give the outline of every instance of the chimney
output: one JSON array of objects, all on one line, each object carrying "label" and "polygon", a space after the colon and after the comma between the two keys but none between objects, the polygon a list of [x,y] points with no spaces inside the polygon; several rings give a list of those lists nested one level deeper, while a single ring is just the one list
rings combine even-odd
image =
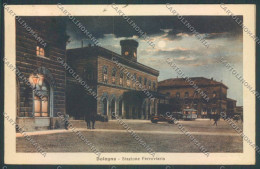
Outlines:
[{"label": "chimney", "polygon": [[138,42],[134,40],[130,39],[128,40],[122,40],[120,41],[121,49],[121,54],[122,56],[134,61],[137,61],[137,52]]}]

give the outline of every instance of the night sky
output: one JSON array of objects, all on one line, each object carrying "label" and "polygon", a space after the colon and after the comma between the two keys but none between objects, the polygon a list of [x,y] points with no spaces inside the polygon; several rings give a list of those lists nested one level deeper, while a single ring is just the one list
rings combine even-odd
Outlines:
[{"label": "night sky", "polygon": [[[243,47],[242,28],[229,16],[183,16],[209,44],[209,48],[206,48],[185,25],[180,22],[176,16],[134,16],[130,17],[147,35],[151,37],[151,41],[155,44],[155,48],[149,45],[121,16],[90,16],[85,17],[76,17],[97,40],[103,47],[120,54],[121,53],[120,40],[125,39],[134,39],[139,42],[138,53],[137,51],[138,62],[156,69],[160,71],[159,81],[171,78],[175,78],[179,75],[166,63],[166,58],[172,58],[174,63],[176,63],[188,77],[204,77],[209,78],[213,77],[216,81],[221,81],[229,87],[228,93],[228,97],[237,100],[237,105],[243,105],[242,84],[220,63],[216,63],[216,58],[220,56],[228,60],[239,73],[241,75],[243,75],[243,55],[242,57]],[[82,31],[72,22],[68,19],[67,24],[67,32],[70,37],[70,42],[67,46],[68,49],[81,47],[81,40],[84,39],[84,47],[92,43]]]}]

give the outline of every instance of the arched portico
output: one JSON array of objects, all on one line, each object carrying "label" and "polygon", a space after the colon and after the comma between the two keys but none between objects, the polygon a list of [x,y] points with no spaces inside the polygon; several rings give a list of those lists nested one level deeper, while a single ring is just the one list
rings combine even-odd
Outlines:
[{"label": "arched portico", "polygon": [[117,102],[118,103],[117,106],[118,104],[117,109],[118,111],[117,112],[118,116],[122,118],[125,118],[124,108],[124,104],[123,97],[121,96],[119,96]]},{"label": "arched portico", "polygon": [[107,93],[103,93],[102,98],[101,96],[100,100],[101,114],[105,116],[108,116],[108,94]]},{"label": "arched portico", "polygon": [[114,94],[112,95],[111,95],[110,100],[109,104],[110,102],[109,108],[110,112],[109,110],[109,117],[113,119],[114,118],[115,118],[113,115],[113,113],[117,114],[117,107],[116,98]]}]

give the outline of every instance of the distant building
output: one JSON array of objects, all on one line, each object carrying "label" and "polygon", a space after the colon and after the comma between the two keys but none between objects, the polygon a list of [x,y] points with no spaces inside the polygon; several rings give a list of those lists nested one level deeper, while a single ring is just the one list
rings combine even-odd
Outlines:
[{"label": "distant building", "polygon": [[[121,55],[101,47],[97,46],[91,46],[67,50],[67,62],[83,79],[97,94],[97,100],[93,100],[93,96],[89,92],[90,98],[85,103],[86,112],[82,112],[81,114],[76,114],[71,110],[67,109],[68,113],[76,119],[81,119],[88,110],[94,111],[96,113],[107,117],[111,120],[113,111],[119,116],[123,118],[149,119],[152,114],[157,114],[157,107],[158,101],[157,97],[161,94],[157,94],[157,80],[159,73],[157,70],[137,62],[137,52],[138,42],[134,40],[120,40],[121,50]],[[67,72],[67,88],[73,88],[73,86],[84,87],[79,85],[79,82],[68,73]],[[67,104],[72,106],[77,105],[71,98],[67,97]],[[72,93],[68,93],[69,96]]]},{"label": "distant building", "polygon": [[[175,111],[180,111],[185,108],[193,108],[197,110],[199,117],[206,117],[211,114],[218,114],[221,112],[231,112],[231,113],[235,112],[235,104],[236,104],[235,100],[229,99],[227,97],[227,93],[228,87],[224,84],[215,80],[202,77],[194,77],[190,79],[199,87],[197,88],[201,90],[195,90],[193,86],[188,83],[184,78],[176,78],[164,80],[158,83],[158,92],[165,94],[170,98],[170,104],[174,104],[176,108]],[[204,94],[200,94],[202,90]],[[210,99],[206,99],[205,94],[208,98]]]},{"label": "distant building", "polygon": [[231,116],[236,113],[236,102],[238,101],[228,98],[227,99],[227,109],[226,114]]},{"label": "distant building", "polygon": [[68,37],[66,34],[66,25],[61,18],[49,17],[20,17],[22,19],[16,20],[16,62],[17,74],[16,78],[17,102],[17,116],[16,120],[18,125],[26,131],[41,130],[60,128],[64,127],[59,122],[59,117],[57,117],[57,112],[66,113],[65,106],[65,69],[58,63],[56,58],[60,57],[65,59],[66,45]]},{"label": "distant building", "polygon": [[243,116],[243,106],[236,106],[236,113]]}]

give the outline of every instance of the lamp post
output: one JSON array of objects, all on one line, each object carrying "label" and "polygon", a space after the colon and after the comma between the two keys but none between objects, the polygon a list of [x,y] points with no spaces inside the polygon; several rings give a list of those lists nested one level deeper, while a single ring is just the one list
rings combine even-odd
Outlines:
[{"label": "lamp post", "polygon": [[33,81],[33,85],[34,83],[35,87],[38,83],[39,79],[40,78],[36,75],[32,77]]},{"label": "lamp post", "polygon": [[30,74],[29,80],[31,84],[32,84],[35,89],[38,84],[41,88],[44,78],[44,76],[40,74],[32,74],[31,76]]}]

